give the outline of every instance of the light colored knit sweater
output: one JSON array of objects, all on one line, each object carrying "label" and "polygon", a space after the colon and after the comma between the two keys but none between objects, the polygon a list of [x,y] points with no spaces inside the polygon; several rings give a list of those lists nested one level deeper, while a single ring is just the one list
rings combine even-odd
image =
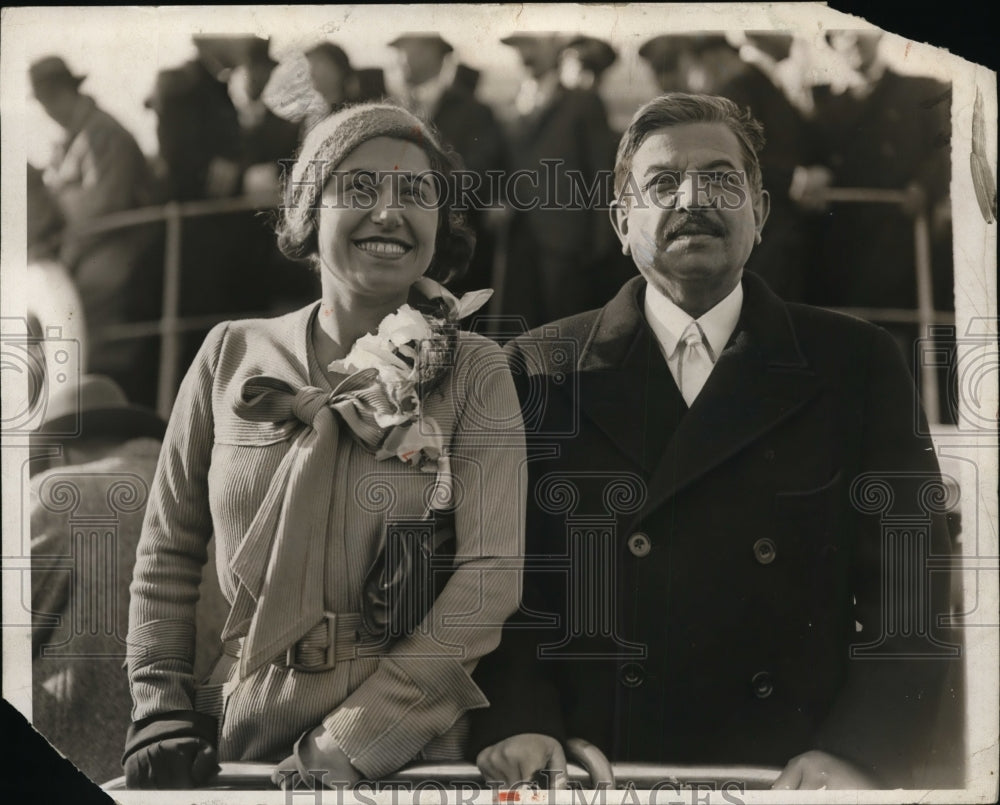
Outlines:
[{"label": "light colored knit sweater", "polygon": [[[525,449],[519,404],[504,356],[496,344],[479,336],[461,333],[454,368],[441,388],[426,398],[423,410],[440,425],[450,450],[456,508],[456,570],[419,629],[385,649],[381,655],[338,662],[332,670],[309,673],[269,663],[239,682],[233,672],[224,686],[218,750],[220,760],[282,760],[302,733],[322,723],[361,772],[375,779],[400,767],[453,727],[466,710],[489,704],[469,676],[479,658],[496,648],[503,622],[518,606],[524,535]],[[278,319],[225,322],[211,331],[183,382],[174,407],[151,492],[131,588],[129,638],[129,675],[136,720],[160,713],[194,708],[196,682],[192,673],[195,602],[208,540],[215,532],[219,581],[223,594],[232,603],[236,582],[229,566],[295,433],[289,427],[243,420],[233,412],[234,397],[248,377],[267,374],[296,386],[330,387],[311,350],[309,334],[318,303]],[[359,613],[363,578],[382,545],[387,518],[421,517],[433,477],[394,459],[379,462],[342,427],[327,479],[333,484],[324,597],[329,612]]]}]

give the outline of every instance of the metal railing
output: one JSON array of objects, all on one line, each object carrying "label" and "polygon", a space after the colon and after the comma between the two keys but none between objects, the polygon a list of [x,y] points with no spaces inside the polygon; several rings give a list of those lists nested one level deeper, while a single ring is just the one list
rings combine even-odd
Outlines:
[{"label": "metal railing", "polygon": [[[63,237],[100,234],[132,227],[162,222],[165,226],[162,301],[159,320],[107,326],[99,331],[101,342],[160,336],[160,360],[157,387],[157,410],[165,419],[169,415],[179,383],[182,338],[185,333],[206,329],[235,314],[181,316],[181,265],[183,250],[182,222],[187,219],[240,212],[261,212],[275,209],[277,201],[272,195],[213,200],[178,202],[110,214],[64,233]],[[914,217],[915,272],[917,309],[899,308],[834,307],[827,308],[875,322],[918,325],[919,334],[926,334],[930,325],[954,323],[954,313],[934,310],[929,223],[927,213],[921,212]],[[875,203],[902,206],[909,197],[902,191],[867,188],[828,188],[821,197],[829,203]],[[919,381],[922,400],[928,421],[934,425],[941,422],[936,371],[919,366]],[[242,316],[262,315],[262,311],[246,311]]]},{"label": "metal railing", "polygon": [[[917,310],[870,308],[830,308],[872,321],[890,323],[916,323],[919,335],[926,335],[931,324],[954,324],[954,313],[936,311],[934,307],[931,256],[930,228],[926,211],[922,210],[913,217],[916,292]],[[905,191],[871,188],[839,188],[831,187],[822,192],[822,199],[830,203],[878,203],[903,207],[910,198]],[[934,368],[926,368],[920,363],[919,374],[921,399],[928,422],[935,424],[941,422],[938,379]]]},{"label": "metal railing", "polygon": [[[707,788],[718,790],[739,786],[736,790],[768,790],[781,773],[780,769],[769,767],[745,766],[673,765],[646,763],[611,763],[615,788],[641,790]],[[479,786],[492,804],[493,791],[475,765],[457,763],[413,763],[377,782],[380,789],[387,790],[391,787],[414,788],[421,785],[436,784],[445,789],[462,785]],[[204,787],[209,790],[274,790],[278,788],[271,779],[275,769],[273,764],[250,762],[220,763],[220,772]],[[566,782],[577,788],[590,789],[594,787],[592,771],[575,763],[568,763]],[[101,786],[106,791],[126,790],[125,777],[118,777]]]}]

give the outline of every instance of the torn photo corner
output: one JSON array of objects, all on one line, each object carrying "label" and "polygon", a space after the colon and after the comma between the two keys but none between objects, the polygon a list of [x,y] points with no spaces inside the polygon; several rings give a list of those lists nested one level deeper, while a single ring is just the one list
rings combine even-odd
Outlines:
[{"label": "torn photo corner", "polygon": [[[524,733],[545,734],[568,752],[566,782],[589,802],[769,802],[775,788],[810,789],[809,802],[980,802],[997,800],[1000,693],[1000,545],[998,541],[997,84],[994,69],[816,2],[4,9],[0,17],[2,450],[3,695],[62,756],[121,803],[144,801],[123,777],[146,784],[173,762],[179,802],[238,801],[232,787],[269,803],[302,798],[272,782],[289,757],[324,757],[300,737],[326,728],[328,770],[374,778],[359,789],[310,791],[317,801],[350,802],[431,789],[445,802],[521,801],[497,781],[507,769],[488,749]],[[316,412],[304,397],[250,420],[233,414],[231,379],[246,371],[326,392],[337,387],[337,317],[371,333],[423,273],[477,308],[443,339],[444,378],[420,401],[442,436],[456,508],[456,551],[446,585],[414,632],[391,642],[361,626],[360,576],[337,588],[341,564],[311,556],[285,606],[325,571],[322,619],[248,681],[232,671],[262,598],[244,568],[266,575],[275,565],[238,549],[251,520],[286,517],[268,484],[280,460],[308,443]],[[426,507],[435,476],[343,445],[368,411],[333,404],[341,444],[327,536],[355,577],[366,573],[388,520],[414,520]],[[380,316],[363,322],[354,303],[378,297]],[[533,803],[561,798],[536,777]]]}]

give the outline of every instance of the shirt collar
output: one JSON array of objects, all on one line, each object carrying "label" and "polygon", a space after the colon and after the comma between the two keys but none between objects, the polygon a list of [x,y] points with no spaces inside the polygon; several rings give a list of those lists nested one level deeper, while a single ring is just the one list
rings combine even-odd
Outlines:
[{"label": "shirt collar", "polygon": [[647,282],[644,306],[645,317],[668,360],[674,357],[681,336],[692,321],[697,321],[716,359],[725,347],[737,325],[742,307],[743,295],[742,283],[738,283],[726,297],[696,320],[680,308],[659,290]]}]

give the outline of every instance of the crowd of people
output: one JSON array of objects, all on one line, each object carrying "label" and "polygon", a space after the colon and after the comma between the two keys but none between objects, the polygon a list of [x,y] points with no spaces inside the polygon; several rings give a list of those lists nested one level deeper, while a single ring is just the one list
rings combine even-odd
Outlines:
[{"label": "crowd of people", "polygon": [[[658,35],[639,50],[664,93],[638,109],[620,140],[612,130],[600,88],[617,52],[595,37],[520,34],[502,40],[521,56],[525,80],[503,114],[477,97],[478,73],[439,34],[409,33],[388,43],[399,55],[404,88],[388,99],[384,75],[354,67],[341,47],[326,41],[305,52],[312,98],[290,118],[274,100],[277,62],[263,39],[196,38],[198,58],[159,74],[148,104],[157,115],[159,152],[151,162],[124,128],[81,91],[84,79],[53,55],[30,67],[35,98],[66,132],[65,145],[43,171],[29,173],[29,244],[36,261],[60,262],[74,283],[88,324],[83,411],[75,441],[46,415],[61,462],[32,479],[32,547],[41,559],[74,554],[67,542],[79,515],[53,503],[52,484],[135,478],[128,517],[108,537],[130,585],[103,578],[116,620],[127,607],[129,708],[120,669],[126,626],[119,620],[84,648],[109,675],[103,731],[122,735],[128,785],[189,788],[210,781],[221,759],[276,763],[276,784],[324,769],[347,783],[390,774],[411,759],[476,758],[483,773],[510,783],[545,769],[565,772],[562,742],[582,736],[622,761],[758,763],[782,768],[778,787],[905,787],[935,779],[940,723],[955,724],[955,657],[947,630],[895,631],[896,606],[950,607],[948,574],[934,574],[926,600],[886,601],[881,580],[890,572],[923,573],[928,557],[953,550],[943,510],[926,513],[927,540],[882,555],[882,520],[854,500],[853,480],[891,471],[899,499],[915,498],[917,482],[941,485],[900,350],[914,337],[793,303],[832,307],[915,307],[912,215],[926,211],[944,256],[949,217],[949,88],[894,73],[878,57],[878,35],[830,34],[848,69],[843,85],[803,89],[791,77],[797,43],[786,36]],[[136,404],[153,400],[131,339],[101,338],[106,329],[155,316],[162,234],[149,224],[109,232],[87,230],[104,216],[157,202],[259,197],[262,207],[281,207],[276,239],[257,218],[192,219],[185,231],[184,312],[218,314],[208,336],[194,332],[169,424]],[[52,660],[50,626],[61,612],[70,627],[90,565],[73,566],[75,597],[36,561],[33,596],[39,724],[89,773],[107,777],[108,748],[89,740],[79,699],[100,683]],[[388,545],[396,522],[444,525],[454,539],[447,581],[419,623],[394,633],[385,577],[418,571],[393,566]],[[572,585],[590,559],[566,549],[580,511],[604,501],[618,574],[606,632],[562,634],[605,591],[590,574],[581,600],[558,585]],[[465,213],[420,177],[533,176],[520,190]],[[858,187],[901,190],[900,208],[829,206],[825,190]],[[704,205],[691,175],[731,172],[741,205]],[[543,490],[550,477],[570,477],[583,490],[569,509]],[[556,630],[504,621],[518,610],[561,613]],[[951,307],[950,255],[936,262],[940,309]],[[542,651],[568,645],[597,660],[582,670]],[[213,612],[195,607],[205,573],[217,582]],[[601,484],[642,480],[629,505]],[[552,585],[548,561],[569,556],[578,566]],[[200,640],[212,637],[220,657],[207,677]],[[367,187],[332,181],[333,172],[375,177]],[[595,191],[588,204],[545,202],[576,197],[581,183]],[[119,500],[103,487],[84,496],[103,505]],[[495,289],[485,327],[473,317]]]},{"label": "crowd of people", "polygon": [[[953,309],[950,233],[950,88],[932,79],[897,74],[880,59],[878,33],[830,32],[825,42],[826,84],[810,84],[805,59],[818,57],[811,45],[780,33],[709,33],[655,35],[638,49],[662,91],[712,92],[750,108],[766,129],[763,158],[772,206],[768,232],[750,267],[786,299],[828,306],[877,309],[913,309],[917,306],[912,215],[926,211],[931,223],[935,310]],[[281,71],[266,38],[195,36],[196,58],[160,72],[146,102],[157,118],[158,153],[147,160],[131,135],[80,89],[84,80],[57,57],[43,58],[30,67],[34,95],[67,135],[49,166],[29,171],[29,240],[33,257],[59,259],[78,286],[90,328],[89,367],[114,377],[139,401],[153,403],[156,339],[101,338],[101,332],[121,323],[156,319],[162,281],[162,226],[134,226],[84,238],[71,233],[112,212],[163,202],[253,196],[272,206],[280,191],[283,161],[294,157],[305,133],[326,116],[352,103],[390,97],[383,68],[356,68],[339,45],[325,40],[303,52],[309,73]],[[603,304],[632,270],[605,227],[617,139],[601,94],[603,80],[619,54],[608,42],[592,37],[517,33],[502,40],[520,55],[524,79],[510,107],[492,106],[476,96],[481,72],[456,59],[453,45],[437,34],[410,33],[391,40],[403,81],[391,99],[429,121],[486,187],[491,173],[529,171],[535,180],[518,184],[516,200],[503,193],[466,213],[478,241],[472,269],[457,290],[492,287],[497,291],[490,313],[512,318],[504,327],[516,331]],[[203,316],[289,310],[316,292],[311,277],[290,267],[270,244],[268,229],[245,213],[185,221],[181,315]],[[905,204],[828,203],[823,195],[829,188],[879,188],[906,192]],[[917,335],[913,324],[887,322],[909,348]],[[191,336],[182,362],[190,363],[203,329]]]}]

